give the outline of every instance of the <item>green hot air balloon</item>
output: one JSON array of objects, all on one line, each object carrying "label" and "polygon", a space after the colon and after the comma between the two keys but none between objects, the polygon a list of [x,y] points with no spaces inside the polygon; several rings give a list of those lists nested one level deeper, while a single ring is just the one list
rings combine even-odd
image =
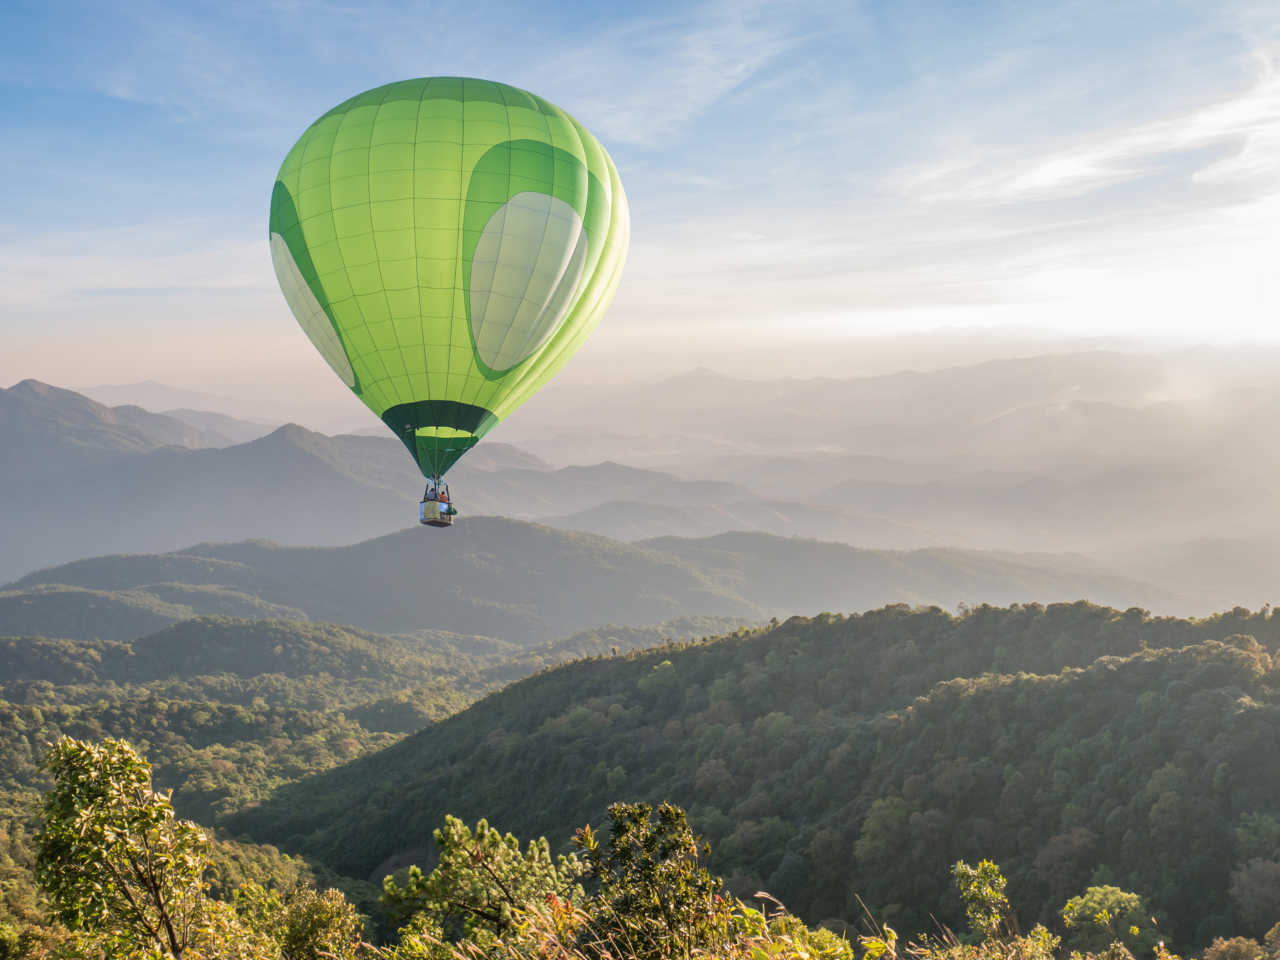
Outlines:
[{"label": "green hot air balloon", "polygon": [[629,242],[629,211],[614,163],[595,137],[567,113],[538,96],[498,82],[437,76],[394,83],[365,92],[328,111],[304,132],[281,165],[271,201],[270,240],[274,267],[286,300],[309,338],[338,376],[404,442],[426,478],[440,477],[472,446],[548,381],[578,349],[605,313],[619,281]]}]

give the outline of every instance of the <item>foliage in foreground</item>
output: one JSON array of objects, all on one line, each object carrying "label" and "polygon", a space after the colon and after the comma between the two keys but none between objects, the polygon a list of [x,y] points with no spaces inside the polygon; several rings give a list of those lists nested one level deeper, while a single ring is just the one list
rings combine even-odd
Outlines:
[{"label": "foliage in foreground", "polygon": [[[575,834],[576,853],[550,861],[545,839],[529,845],[523,856],[515,836],[501,837],[482,820],[474,833],[453,817],[435,835],[442,864],[427,878],[413,871],[409,886],[401,889],[388,877],[384,901],[407,922],[392,954],[399,960],[449,956],[517,960],[537,956],[599,960],[605,956],[643,960],[684,960],[696,956],[789,960],[853,960],[854,950],[847,940],[824,929],[812,929],[780,909],[770,914],[739,903],[701,863],[698,842],[679,807],[622,803],[609,807],[610,830],[604,838],[586,826]],[[584,879],[594,891],[588,896],[578,879]]]},{"label": "foliage in foreground", "polygon": [[84,931],[101,939],[111,953],[159,950],[181,957],[211,919],[203,893],[202,877],[208,861],[209,839],[192,823],[175,819],[168,798],[152,791],[149,768],[126,743],[110,741],[100,746],[64,739],[52,747],[44,765],[56,780],[44,799],[44,822],[37,836],[36,877],[49,901],[51,915],[72,931]]},{"label": "foliage in foreground", "polygon": [[513,927],[515,914],[527,904],[551,897],[578,902],[584,897],[579,881],[587,869],[575,856],[552,858],[546,838],[529,842],[523,854],[514,835],[503,836],[481,819],[473,833],[462,821],[450,816],[434,836],[439,852],[439,866],[426,878],[418,866],[411,866],[405,887],[399,887],[391,876],[385,877],[383,901],[392,920],[403,921],[425,912],[452,938],[471,938],[481,930],[500,934]]},{"label": "foliage in foreground", "polygon": [[54,783],[44,797],[42,824],[35,838],[35,875],[44,895],[51,927],[27,929],[7,947],[0,935],[0,948],[14,956],[83,958],[105,957],[147,960],[301,960],[324,956],[340,960],[355,957],[361,950],[361,921],[341,893],[298,886],[282,894],[249,881],[238,886],[231,904],[209,896],[205,878],[210,866],[211,840],[193,823],[176,819],[168,795],[153,790],[149,765],[125,742],[107,738],[100,746],[67,738],[50,748],[44,764]]},{"label": "foliage in foreground", "polygon": [[[405,924],[394,946],[379,948],[363,942],[363,921],[339,890],[300,885],[281,891],[242,881],[228,902],[210,897],[207,882],[211,841],[195,824],[175,818],[168,796],[153,790],[149,765],[126,743],[111,738],[98,745],[64,738],[49,750],[43,763],[53,779],[35,841],[35,869],[51,926],[23,929],[0,921],[0,958],[163,960],[592,960],[856,960],[850,941],[824,928],[811,929],[763,893],[777,908],[758,910],[732,897],[701,861],[711,852],[693,833],[682,810],[672,805],[613,804],[607,837],[584,827],[573,838],[577,852],[553,860],[545,838],[522,847],[482,821],[474,831],[453,817],[435,834],[441,865],[428,876],[415,869],[404,888],[387,878],[383,900]],[[1041,925],[1021,936],[997,864],[984,860],[975,869],[960,861],[951,869],[971,928],[963,940],[948,930],[900,948],[896,931],[880,925],[860,940],[864,960],[1053,960],[1061,942]],[[1082,937],[1071,960],[1134,960],[1138,956],[1177,960],[1158,939],[1145,940],[1142,899],[1113,887],[1093,887],[1068,902],[1062,919]],[[1203,960],[1266,960],[1280,943],[1280,923],[1259,943],[1241,938],[1213,941]]]},{"label": "foliage in foreground", "polygon": [[[426,844],[447,813],[499,822],[523,837],[546,835],[565,844],[572,825],[601,822],[607,803],[618,798],[679,803],[715,848],[709,865],[739,897],[770,889],[807,921],[859,921],[861,896],[876,915],[904,930],[931,929],[930,914],[954,926],[964,922],[948,867],[958,859],[999,861],[1010,879],[1009,897],[1026,920],[1055,924],[1067,900],[1091,886],[1124,889],[1142,897],[1180,949],[1266,933],[1280,899],[1280,756],[1275,746],[1280,669],[1267,661],[1280,633],[1280,618],[1239,610],[1197,622],[1080,604],[974,609],[961,616],[897,606],[852,617],[796,618],[772,629],[551,670],[481,702],[441,727],[387,750],[401,735],[457,709],[466,700],[440,678],[485,684],[480,660],[332,625],[201,618],[129,644],[0,639],[8,674],[0,688],[0,826],[10,837],[0,922],[19,922],[32,889],[24,858],[23,798],[51,785],[39,768],[40,745],[63,737],[127,739],[152,760],[155,786],[170,789],[176,815],[315,858],[351,877],[365,878],[388,856]],[[247,878],[266,882],[271,871],[221,870],[219,897]],[[276,858],[292,879],[300,867]]]},{"label": "foliage in foreground", "polygon": [[[607,843],[585,827],[576,838],[582,854],[552,860],[545,839],[530,844],[523,854],[518,841],[480,823],[474,833],[452,817],[437,835],[442,864],[427,878],[415,870],[403,889],[387,878],[385,899],[408,921],[398,946],[382,950],[362,942],[362,921],[338,889],[320,892],[302,884],[282,893],[245,880],[227,903],[210,897],[206,879],[211,841],[194,823],[176,819],[168,795],[153,790],[149,765],[125,742],[109,738],[99,745],[65,738],[50,749],[43,763],[54,783],[44,797],[43,818],[35,838],[35,875],[42,889],[50,927],[30,926],[19,935],[10,925],[0,925],[0,957],[133,958],[140,960],[353,960],[358,957],[449,959],[547,956],[550,935],[580,956],[686,960],[696,954],[751,957],[765,944],[769,956],[854,960],[847,942],[825,931],[813,931],[781,912],[771,918],[721,896],[721,884],[698,863],[698,844],[678,807],[662,806],[653,821],[648,806],[615,805]],[[585,877],[598,886],[588,897],[579,881]],[[782,943],[794,949],[779,956]]]}]

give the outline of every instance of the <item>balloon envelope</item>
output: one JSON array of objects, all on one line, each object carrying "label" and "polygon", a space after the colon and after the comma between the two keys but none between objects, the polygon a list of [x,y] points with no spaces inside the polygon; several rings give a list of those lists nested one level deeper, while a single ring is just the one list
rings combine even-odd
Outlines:
[{"label": "balloon envelope", "polygon": [[323,115],[302,135],[283,162],[271,197],[270,234],[273,262],[284,295],[304,331],[338,376],[404,441],[425,475],[443,474],[462,454],[535,392],[568,361],[599,322],[616,289],[629,242],[629,211],[614,163],[595,138],[570,115],[533,94],[503,84],[476,79],[437,77],[393,83],[356,96]]}]

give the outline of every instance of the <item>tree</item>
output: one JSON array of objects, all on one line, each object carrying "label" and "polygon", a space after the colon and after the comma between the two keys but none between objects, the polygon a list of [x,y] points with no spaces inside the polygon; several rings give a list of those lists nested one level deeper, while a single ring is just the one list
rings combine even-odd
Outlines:
[{"label": "tree", "polygon": [[1270,815],[1254,812],[1241,815],[1239,824],[1235,829],[1239,847],[1240,859],[1246,862],[1253,859],[1272,860],[1280,850],[1280,824]]},{"label": "tree", "polygon": [[1243,916],[1254,930],[1260,932],[1274,925],[1280,918],[1280,863],[1256,858],[1240,866],[1230,874],[1230,895],[1237,904]]},{"label": "tree", "polygon": [[333,960],[354,960],[360,955],[362,924],[353,907],[337,889],[320,892],[307,884],[299,884],[284,894],[266,889],[253,881],[247,881],[234,892],[235,912],[254,929],[261,931],[278,945],[282,960],[318,960],[323,957]]},{"label": "tree", "polygon": [[680,674],[668,659],[653,667],[653,671],[637,680],[637,685],[641,692],[656,697],[676,688],[680,680]]},{"label": "tree", "polygon": [[1269,955],[1268,950],[1253,940],[1242,937],[1230,938],[1232,939],[1215,938],[1211,945],[1204,951],[1203,960],[1265,960]]},{"label": "tree", "polygon": [[152,789],[150,766],[125,742],[108,738],[101,745],[65,738],[50,748],[43,765],[56,779],[43,801],[44,820],[36,836],[36,874],[55,918],[71,931],[68,949],[73,955],[164,960],[312,960],[322,956],[342,960],[355,960],[361,951],[360,923],[353,909],[337,889],[320,893],[299,884],[284,899],[249,881],[237,891],[234,906],[208,897],[203,877],[209,866],[210,841],[195,824],[175,819],[169,797]]},{"label": "tree", "polygon": [[695,951],[711,952],[725,943],[730,935],[730,901],[720,895],[722,883],[698,863],[698,839],[693,835],[682,808],[664,803],[655,812],[650,805],[618,803],[607,808],[611,824],[607,845],[588,826],[577,831],[574,841],[590,868],[589,878],[600,883],[600,890],[588,906],[595,928],[594,935],[621,948],[640,958],[690,957]]},{"label": "tree", "polygon": [[[963,900],[973,933],[981,937],[981,942],[970,947],[962,944],[947,930],[940,941],[926,937],[924,947],[908,954],[921,960],[1038,960],[1053,960],[1061,939],[1052,935],[1044,926],[1037,924],[1027,937],[1020,936],[1010,903],[1004,893],[1007,882],[993,861],[982,861],[976,869],[961,861],[955,864],[952,871]],[[897,950],[882,937],[862,939],[876,956],[887,953],[896,958]],[[884,928],[891,935],[893,930]]]},{"label": "tree", "polygon": [[1010,912],[1009,903],[1004,893],[1006,882],[995,863],[983,860],[976,869],[961,861],[953,866],[953,874],[965,905],[971,928],[985,941],[998,938],[1003,934],[1013,935],[1012,926],[1009,922]]},{"label": "tree", "polygon": [[1152,952],[1163,939],[1152,925],[1145,898],[1112,886],[1088,887],[1084,895],[1073,898],[1067,902],[1062,914],[1065,924],[1074,933],[1069,944],[1071,948],[1093,953],[1102,953],[1115,943],[1121,943],[1135,954]]},{"label": "tree", "polygon": [[433,832],[439,851],[439,866],[426,878],[417,866],[411,867],[406,885],[401,889],[390,876],[385,878],[383,900],[394,920],[402,923],[421,911],[429,914],[452,940],[471,938],[481,929],[499,933],[512,925],[515,911],[550,895],[579,903],[586,897],[578,881],[587,869],[576,856],[552,858],[546,838],[530,842],[521,854],[519,840],[509,833],[504,837],[484,820],[478,821],[474,834],[461,820],[448,815],[444,828]]},{"label": "tree", "polygon": [[114,952],[154,951],[163,956],[182,958],[209,920],[201,877],[208,864],[209,840],[194,823],[176,820],[168,797],[152,790],[150,768],[127,743],[110,739],[99,746],[64,738],[50,749],[42,767],[55,777],[54,787],[43,797],[44,822],[36,836],[36,877],[47,895],[53,915],[72,931],[84,931],[114,945]]},{"label": "tree", "polygon": [[1084,827],[1076,827],[1065,833],[1051,838],[1038,853],[1034,861],[1034,868],[1041,879],[1046,883],[1052,896],[1064,897],[1084,886],[1097,842],[1097,836]]},{"label": "tree", "polygon": [[889,797],[876,800],[868,811],[855,847],[855,852],[859,862],[868,868],[883,870],[899,857],[909,840],[910,805],[901,797]]}]

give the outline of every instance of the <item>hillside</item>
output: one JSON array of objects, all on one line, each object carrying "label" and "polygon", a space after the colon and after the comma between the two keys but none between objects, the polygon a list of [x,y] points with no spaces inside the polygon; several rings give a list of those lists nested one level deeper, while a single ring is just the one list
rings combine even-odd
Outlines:
[{"label": "hillside", "polygon": [[[350,623],[382,633],[405,633],[426,629],[495,637],[523,645],[546,642],[599,623],[656,623],[687,614],[702,613],[762,618],[762,611],[673,558],[596,537],[496,518],[474,518],[459,522],[448,532],[417,528],[343,548],[295,548],[254,541],[237,544],[204,544],[181,553],[204,560],[222,561],[209,574],[201,564],[183,565],[195,579],[218,582],[269,601],[303,609],[311,619]],[[113,558],[98,558],[26,577],[15,586],[70,580],[75,587],[102,582],[146,586],[150,563],[126,557],[125,565],[141,574],[123,580]],[[153,563],[164,563],[168,558],[150,558]]]},{"label": "hillside", "polygon": [[381,748],[459,710],[490,689],[576,656],[651,646],[664,638],[731,630],[738,622],[701,617],[648,627],[601,627],[532,650],[484,649],[500,642],[439,633],[426,636],[387,637],[336,624],[201,616],[127,642],[0,636],[0,808],[22,809],[33,791],[47,785],[47,777],[37,769],[43,745],[62,735],[94,739],[109,735],[124,737],[150,756],[158,786],[174,789],[178,813],[214,828],[228,815],[263,799],[273,788]]},{"label": "hillside", "polygon": [[482,676],[484,669],[506,658],[440,650],[414,638],[388,638],[335,624],[204,616],[182,622],[127,643],[19,637],[0,638],[0,794],[23,797],[47,782],[37,767],[44,744],[62,735],[98,739],[109,734],[126,738],[150,755],[158,785],[175,789],[175,803],[181,814],[215,826],[218,817],[264,797],[272,788],[393,743],[405,734],[457,711],[494,684]]},{"label": "hillside", "polygon": [[1155,542],[1118,544],[1104,559],[1112,569],[1140,579],[1167,584],[1171,589],[1250,598],[1254,605],[1273,597],[1277,584],[1276,570],[1280,570],[1280,540],[1251,537],[1230,538],[1212,537],[1184,543]]},{"label": "hillside", "polygon": [[183,621],[129,641],[51,639],[43,637],[0,637],[0,660],[6,668],[0,683],[0,697],[15,703],[32,701],[91,703],[104,693],[110,699],[181,694],[182,699],[202,699],[249,705],[258,697],[268,703],[318,709],[337,708],[445,678],[458,691],[490,686],[481,676],[485,667],[507,660],[506,653],[472,653],[410,637],[386,637],[339,624],[208,616]]},{"label": "hillside", "polygon": [[306,620],[307,616],[297,609],[264,601],[253,595],[216,585],[175,583],[155,583],[144,588],[115,591],[92,590],[64,585],[42,586],[22,591],[0,593],[0,634],[13,636],[36,635],[73,639],[128,640],[180,621],[203,615],[218,615],[251,618]]},{"label": "hillside", "polygon": [[601,823],[605,804],[618,799],[673,800],[686,806],[713,849],[710,865],[741,895],[767,888],[808,919],[859,919],[861,897],[878,917],[906,930],[926,929],[931,914],[959,929],[963,922],[948,870],[957,859],[993,858],[1010,879],[1009,894],[1024,925],[1048,918],[1088,884],[1115,884],[1150,898],[1167,938],[1183,952],[1249,927],[1247,911],[1228,892],[1229,870],[1255,857],[1280,858],[1280,754],[1273,734],[1280,712],[1271,651],[1280,643],[1277,617],[1241,610],[1199,622],[1079,604],[976,609],[964,617],[898,606],[849,617],[794,618],[776,628],[569,664],[517,683],[388,749],[275,792],[271,800],[228,818],[232,828],[316,857],[347,874],[372,877],[388,857],[422,847],[447,813],[563,844],[576,826]]},{"label": "hillside", "polygon": [[1140,606],[1166,610],[1186,607],[1186,602],[1145,582],[1122,579],[1101,565],[1077,556],[1020,554],[939,548],[908,551],[862,550],[844,544],[775,536],[754,532],[729,532],[705,539],[655,538],[637,545],[683,561],[780,616],[813,609],[860,611],[888,603],[936,604],[949,608],[980,601],[999,605],[1036,599],[1051,602],[1088,597],[1097,602],[1121,607]]},{"label": "hillside", "polygon": [[[544,643],[602,623],[652,624],[683,616],[710,614],[760,620],[816,609],[855,611],[893,602],[934,603],[953,609],[958,603],[1074,600],[1083,596],[1121,607],[1177,608],[1188,604],[1146,583],[1118,578],[1102,567],[1077,558],[980,553],[941,548],[905,552],[864,550],[845,545],[740,531],[701,539],[658,538],[634,544],[502,518],[462,517],[446,532],[419,527],[342,548],[288,547],[260,541],[199,545],[172,554],[98,557],[32,573],[15,582],[0,600],[0,633],[59,633],[31,619],[48,597],[40,585],[56,584],[117,594],[172,596],[153,586],[177,583],[218,587],[299,612],[311,620],[341,622],[388,635],[428,629],[491,637],[522,645]],[[4,621],[5,612],[24,617],[20,631]],[[83,631],[77,637],[108,635]]]}]

